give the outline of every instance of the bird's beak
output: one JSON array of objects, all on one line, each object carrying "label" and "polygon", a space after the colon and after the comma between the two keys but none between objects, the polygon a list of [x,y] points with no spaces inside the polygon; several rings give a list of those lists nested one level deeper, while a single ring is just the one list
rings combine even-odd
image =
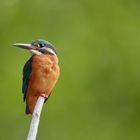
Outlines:
[{"label": "bird's beak", "polygon": [[36,47],[31,44],[25,44],[21,43],[17,43],[12,45],[20,48],[21,48],[32,50],[30,49],[35,50],[38,48]]},{"label": "bird's beak", "polygon": [[14,46],[25,49],[29,50],[32,54],[36,54],[39,55],[43,53],[50,54],[51,55],[55,55],[55,54],[51,52],[46,49],[41,48],[34,46],[31,44],[17,43],[13,44],[13,46]]}]

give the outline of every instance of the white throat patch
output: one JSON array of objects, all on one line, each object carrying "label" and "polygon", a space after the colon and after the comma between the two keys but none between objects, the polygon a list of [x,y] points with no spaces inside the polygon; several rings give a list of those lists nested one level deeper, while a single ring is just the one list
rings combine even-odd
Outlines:
[{"label": "white throat patch", "polygon": [[30,49],[32,50],[28,50],[32,53],[31,54],[35,55],[33,54],[39,55],[43,54],[42,53],[36,50]]}]

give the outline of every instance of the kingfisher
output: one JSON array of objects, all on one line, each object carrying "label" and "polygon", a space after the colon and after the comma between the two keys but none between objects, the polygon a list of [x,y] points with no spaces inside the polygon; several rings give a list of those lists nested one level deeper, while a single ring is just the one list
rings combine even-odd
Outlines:
[{"label": "kingfisher", "polygon": [[26,108],[25,113],[28,114],[33,114],[34,109],[38,98],[39,96],[43,96],[45,98],[45,102],[46,102],[50,95],[59,77],[60,71],[59,65],[58,64],[58,60],[57,53],[55,48],[52,44],[45,40],[36,40],[31,43],[27,44],[23,43],[18,43],[14,44],[14,46],[28,50],[31,54],[32,55],[29,60],[25,63],[23,70],[23,75],[22,88],[23,98],[26,103]]}]

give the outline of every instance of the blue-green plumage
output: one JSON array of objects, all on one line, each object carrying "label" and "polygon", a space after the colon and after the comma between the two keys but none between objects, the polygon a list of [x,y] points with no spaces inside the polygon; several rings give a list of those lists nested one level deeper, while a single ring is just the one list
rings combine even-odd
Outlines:
[{"label": "blue-green plumage", "polygon": [[25,102],[27,87],[28,89],[28,84],[31,71],[32,67],[32,61],[33,55],[26,63],[24,66],[23,71],[23,79],[22,88],[22,92],[24,95],[24,100]]},{"label": "blue-green plumage", "polygon": [[[57,54],[55,47],[50,42],[44,40],[36,40],[32,42],[32,44],[36,43],[40,45],[40,48],[47,46],[48,48],[51,48],[55,52],[55,54]],[[43,51],[41,50],[40,51],[42,51],[43,54]],[[45,50],[44,50],[45,51]],[[45,52],[44,53],[45,53]],[[48,53],[48,52],[47,53]]]}]

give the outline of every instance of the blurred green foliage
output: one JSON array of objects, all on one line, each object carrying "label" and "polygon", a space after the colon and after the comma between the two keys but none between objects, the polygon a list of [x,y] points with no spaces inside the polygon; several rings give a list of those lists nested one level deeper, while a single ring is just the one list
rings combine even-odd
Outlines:
[{"label": "blurred green foliage", "polygon": [[9,0],[0,0],[0,56],[0,140],[25,140],[28,133],[31,116],[26,116],[24,112],[25,108],[22,98],[21,90],[22,78],[22,69],[25,62],[31,55],[25,51],[11,46],[11,45],[18,42],[25,43],[31,42],[35,39],[46,39],[55,45],[58,52],[61,70],[61,75],[56,87],[47,103],[44,105],[37,139],[40,140],[140,140],[140,134],[140,73],[140,1],[136,0],[70,0]]}]

